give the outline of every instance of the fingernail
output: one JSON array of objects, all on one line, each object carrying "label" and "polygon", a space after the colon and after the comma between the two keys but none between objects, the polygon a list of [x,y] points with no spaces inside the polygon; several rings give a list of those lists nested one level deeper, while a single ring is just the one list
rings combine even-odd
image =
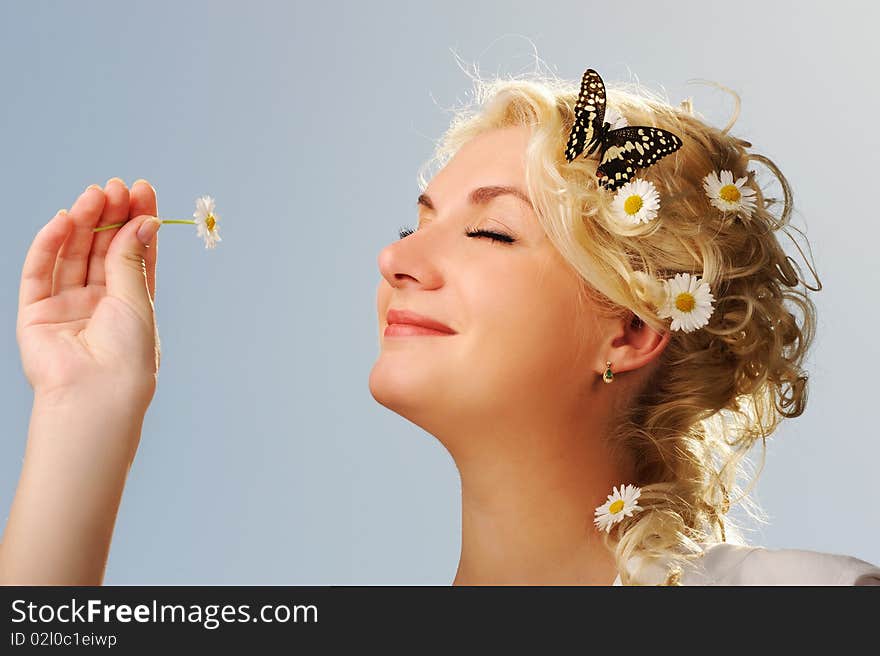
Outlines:
[{"label": "fingernail", "polygon": [[105,182],[105,187],[109,186],[110,182],[114,181],[114,180],[118,181],[124,185],[125,185],[125,181],[118,177],[112,177]]},{"label": "fingernail", "polygon": [[155,217],[151,217],[143,221],[137,232],[137,236],[142,243],[149,246],[161,226],[161,220]]},{"label": "fingernail", "polygon": [[101,189],[101,186],[97,184],[92,184],[86,188],[86,192],[87,191],[93,188],[97,189]]},{"label": "fingernail", "polygon": [[67,210],[63,208],[61,209],[59,209],[56,213],[56,215],[67,214]]}]

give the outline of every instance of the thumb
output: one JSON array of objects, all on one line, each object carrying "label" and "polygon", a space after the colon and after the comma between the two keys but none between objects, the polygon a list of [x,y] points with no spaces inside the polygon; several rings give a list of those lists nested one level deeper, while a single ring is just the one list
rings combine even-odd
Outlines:
[{"label": "thumb", "polygon": [[107,293],[128,303],[152,323],[151,317],[153,310],[147,283],[145,257],[148,246],[153,240],[162,223],[158,218],[147,215],[142,215],[125,222],[113,239],[108,250],[105,263]]}]

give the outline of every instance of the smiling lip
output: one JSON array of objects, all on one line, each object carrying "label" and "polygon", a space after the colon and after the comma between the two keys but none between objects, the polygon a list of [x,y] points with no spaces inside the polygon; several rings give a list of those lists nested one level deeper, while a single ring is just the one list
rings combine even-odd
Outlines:
[{"label": "smiling lip", "polygon": [[387,325],[383,335],[390,336],[437,335],[446,335],[457,334],[454,330],[438,321],[410,311],[390,309],[386,315]]}]

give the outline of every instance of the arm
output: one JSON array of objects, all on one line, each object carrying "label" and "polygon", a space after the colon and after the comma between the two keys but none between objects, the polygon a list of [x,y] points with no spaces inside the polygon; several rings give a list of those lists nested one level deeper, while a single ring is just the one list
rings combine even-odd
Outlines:
[{"label": "arm", "polygon": [[125,482],[139,441],[143,415],[140,408],[131,413],[115,411],[97,394],[89,395],[85,392],[57,399],[35,397],[21,476],[0,547],[0,585],[100,585],[103,579],[115,522]]},{"label": "arm", "polygon": [[[146,182],[135,183],[130,192],[122,180],[113,177],[103,190],[95,184],[82,193],[68,212],[62,209],[37,233],[23,264],[16,331],[24,372],[35,393],[22,471],[0,546],[0,584],[100,585],[103,578],[114,526],[126,478],[138,446],[143,419],[156,389],[160,356],[158,332],[154,312],[156,256],[155,190]],[[93,231],[98,224],[123,224],[113,230]],[[150,223],[153,232],[139,230]]]}]

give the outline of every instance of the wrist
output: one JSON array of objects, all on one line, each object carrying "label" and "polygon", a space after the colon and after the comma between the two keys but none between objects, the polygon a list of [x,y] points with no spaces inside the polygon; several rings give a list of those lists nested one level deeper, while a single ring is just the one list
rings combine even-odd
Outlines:
[{"label": "wrist", "polygon": [[25,456],[26,460],[50,460],[55,467],[66,466],[78,468],[83,475],[87,471],[101,477],[113,470],[128,469],[133,461],[139,442],[142,425],[148,404],[122,389],[110,390],[97,387],[82,386],[74,389],[35,392]]},{"label": "wrist", "polygon": [[141,422],[154,395],[155,383],[151,385],[146,383],[135,384],[122,381],[104,382],[99,383],[82,383],[72,387],[59,387],[51,389],[34,388],[34,405],[46,410],[55,409],[66,411],[99,412],[104,415],[112,415],[117,419]]}]

